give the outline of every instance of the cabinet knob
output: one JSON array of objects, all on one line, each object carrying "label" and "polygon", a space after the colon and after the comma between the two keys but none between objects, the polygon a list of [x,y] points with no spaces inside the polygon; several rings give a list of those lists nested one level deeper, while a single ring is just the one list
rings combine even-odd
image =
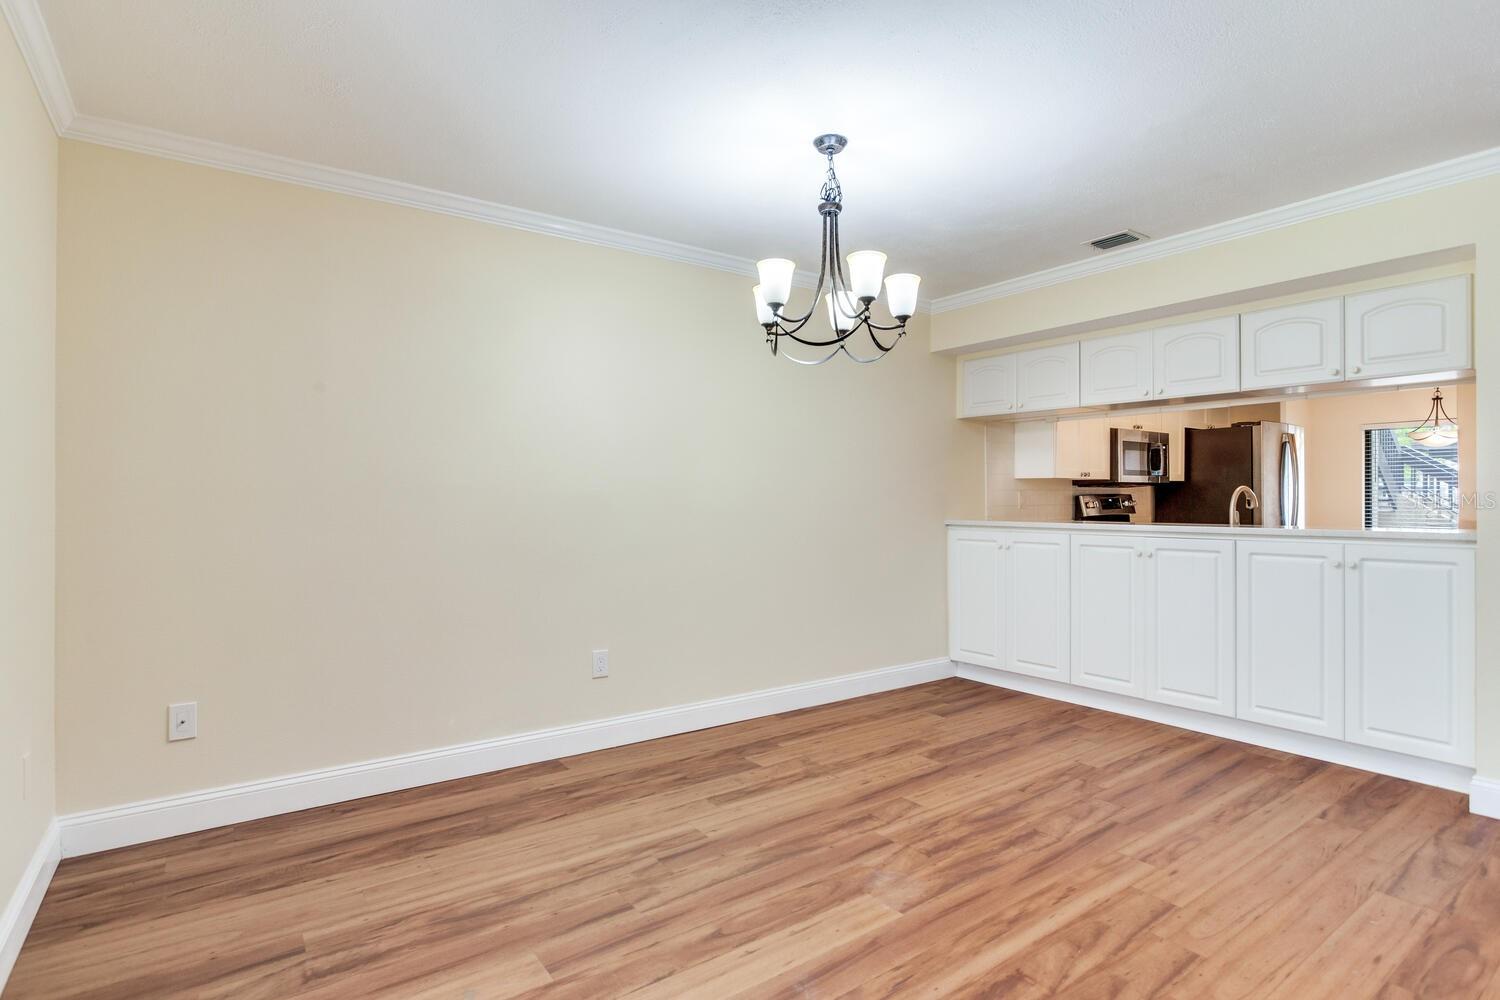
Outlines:
[{"label": "cabinet knob", "polygon": [[1331,568],[1338,569],[1342,568],[1342,561],[1334,561]]},{"label": "cabinet knob", "polygon": [[1135,553],[1136,558],[1142,558],[1144,554],[1141,550],[1137,550]]},{"label": "cabinet knob", "polygon": [[1149,389],[1143,392],[1143,397],[1150,398],[1148,397],[1152,394],[1151,393]]},{"label": "cabinet knob", "polygon": [[1165,391],[1165,388],[1161,388],[1157,390],[1157,395],[1164,395]]},{"label": "cabinet knob", "polygon": [[1329,376],[1338,376],[1340,373],[1340,369],[1334,368],[1329,370]]},{"label": "cabinet knob", "polygon": [[1350,369],[1352,374],[1356,374],[1360,373],[1361,369],[1359,366],[1355,366]]},{"label": "cabinet knob", "polygon": [[1146,554],[1146,558],[1150,559],[1155,557],[1154,556],[1154,552],[1149,552],[1149,550]]},{"label": "cabinet knob", "polygon": [[1023,408],[1024,406],[1024,402],[1021,402],[1016,404],[1016,408]]},{"label": "cabinet knob", "polygon": [[1357,570],[1359,567],[1359,561],[1351,561],[1349,564],[1349,568],[1352,570]]}]

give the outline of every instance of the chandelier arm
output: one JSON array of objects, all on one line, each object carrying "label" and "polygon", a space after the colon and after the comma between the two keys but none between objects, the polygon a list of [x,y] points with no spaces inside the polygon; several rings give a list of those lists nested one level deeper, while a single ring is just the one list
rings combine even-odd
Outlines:
[{"label": "chandelier arm", "polygon": [[785,336],[803,345],[814,347],[828,347],[843,343],[848,340],[853,331],[848,332],[833,339],[822,341],[810,340],[799,337],[794,331],[781,331],[780,335]]},{"label": "chandelier arm", "polygon": [[804,366],[818,366],[824,364],[843,351],[847,354],[842,342],[827,355],[818,360],[808,360],[800,359],[790,354],[782,353],[781,356],[794,363]]},{"label": "chandelier arm", "polygon": [[867,328],[871,340],[880,351],[882,355],[889,352],[900,338],[899,334],[892,342],[890,346],[884,345],[876,334],[875,327],[871,324],[867,324]]},{"label": "chandelier arm", "polygon": [[852,360],[857,363],[864,364],[872,364],[881,360],[886,357],[890,349],[884,349],[884,352],[870,358],[862,358],[849,351],[846,346],[841,346],[841,350]]},{"label": "chandelier arm", "polygon": [[[841,289],[844,295],[853,300],[852,294],[849,290],[848,282],[843,273],[842,266],[841,247],[838,234],[837,217],[832,220],[833,245],[830,260],[835,290]],[[863,313],[867,313],[868,309],[864,307],[852,314],[845,311],[842,307],[840,296],[836,295],[833,300],[835,309],[838,313],[846,318],[858,320]]]},{"label": "chandelier arm", "polygon": [[887,332],[897,330],[905,331],[905,323],[898,322],[890,325],[883,325],[867,320],[867,325],[873,330],[878,330]]},{"label": "chandelier arm", "polygon": [[791,324],[792,330],[800,330],[808,321],[817,309],[818,300],[822,291],[825,278],[826,269],[825,265],[829,240],[829,230],[830,218],[825,216],[823,221],[822,234],[822,246],[818,281],[814,290],[811,304],[807,312],[798,318],[790,319],[776,315],[777,320],[783,324]]}]

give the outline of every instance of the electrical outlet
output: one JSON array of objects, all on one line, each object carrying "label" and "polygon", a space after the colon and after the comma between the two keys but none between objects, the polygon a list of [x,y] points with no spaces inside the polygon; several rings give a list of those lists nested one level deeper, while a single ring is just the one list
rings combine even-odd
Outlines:
[{"label": "electrical outlet", "polygon": [[605,649],[603,650],[594,650],[592,653],[592,677],[596,679],[609,677],[609,651]]},{"label": "electrical outlet", "polygon": [[169,704],[169,716],[168,741],[176,741],[196,738],[197,733],[197,702]]}]

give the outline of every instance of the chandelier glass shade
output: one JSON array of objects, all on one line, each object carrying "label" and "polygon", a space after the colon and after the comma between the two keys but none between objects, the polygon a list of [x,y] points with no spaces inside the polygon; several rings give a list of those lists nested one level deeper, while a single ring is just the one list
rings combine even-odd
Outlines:
[{"label": "chandelier glass shade", "polygon": [[[884,275],[887,255],[876,250],[858,250],[842,256],[838,224],[842,206],[842,190],[834,169],[833,157],[848,145],[845,136],[827,133],[814,139],[814,146],[827,157],[827,170],[818,210],[822,220],[822,246],[818,278],[808,310],[797,317],[784,312],[791,295],[796,268],[794,261],[784,258],[769,258],[757,262],[759,282],[753,289],[755,313],[773,355],[779,354],[782,337],[826,352],[809,360],[783,353],[789,360],[806,365],[820,365],[841,353],[859,363],[869,364],[886,356],[905,333],[907,322],[916,311],[920,277],[907,273]],[[870,311],[884,286],[887,307],[895,323],[885,325],[875,322]],[[821,306],[827,313],[831,333],[820,335],[806,328]],[[864,356],[849,349],[850,342],[861,330],[866,332],[875,352]],[[890,334],[889,341],[882,340],[881,334]]]},{"label": "chandelier glass shade", "polygon": [[1420,445],[1431,448],[1450,447],[1456,443],[1458,436],[1458,428],[1456,422],[1447,414],[1443,404],[1441,389],[1435,389],[1429,413],[1422,423],[1407,434],[1409,440]]}]

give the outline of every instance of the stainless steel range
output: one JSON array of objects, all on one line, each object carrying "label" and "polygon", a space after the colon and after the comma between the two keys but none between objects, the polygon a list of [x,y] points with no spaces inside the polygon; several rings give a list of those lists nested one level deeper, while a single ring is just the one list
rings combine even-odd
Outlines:
[{"label": "stainless steel range", "polygon": [[1075,495],[1074,502],[1073,520],[1099,523],[1130,522],[1136,510],[1135,498],[1130,493],[1087,493]]}]

